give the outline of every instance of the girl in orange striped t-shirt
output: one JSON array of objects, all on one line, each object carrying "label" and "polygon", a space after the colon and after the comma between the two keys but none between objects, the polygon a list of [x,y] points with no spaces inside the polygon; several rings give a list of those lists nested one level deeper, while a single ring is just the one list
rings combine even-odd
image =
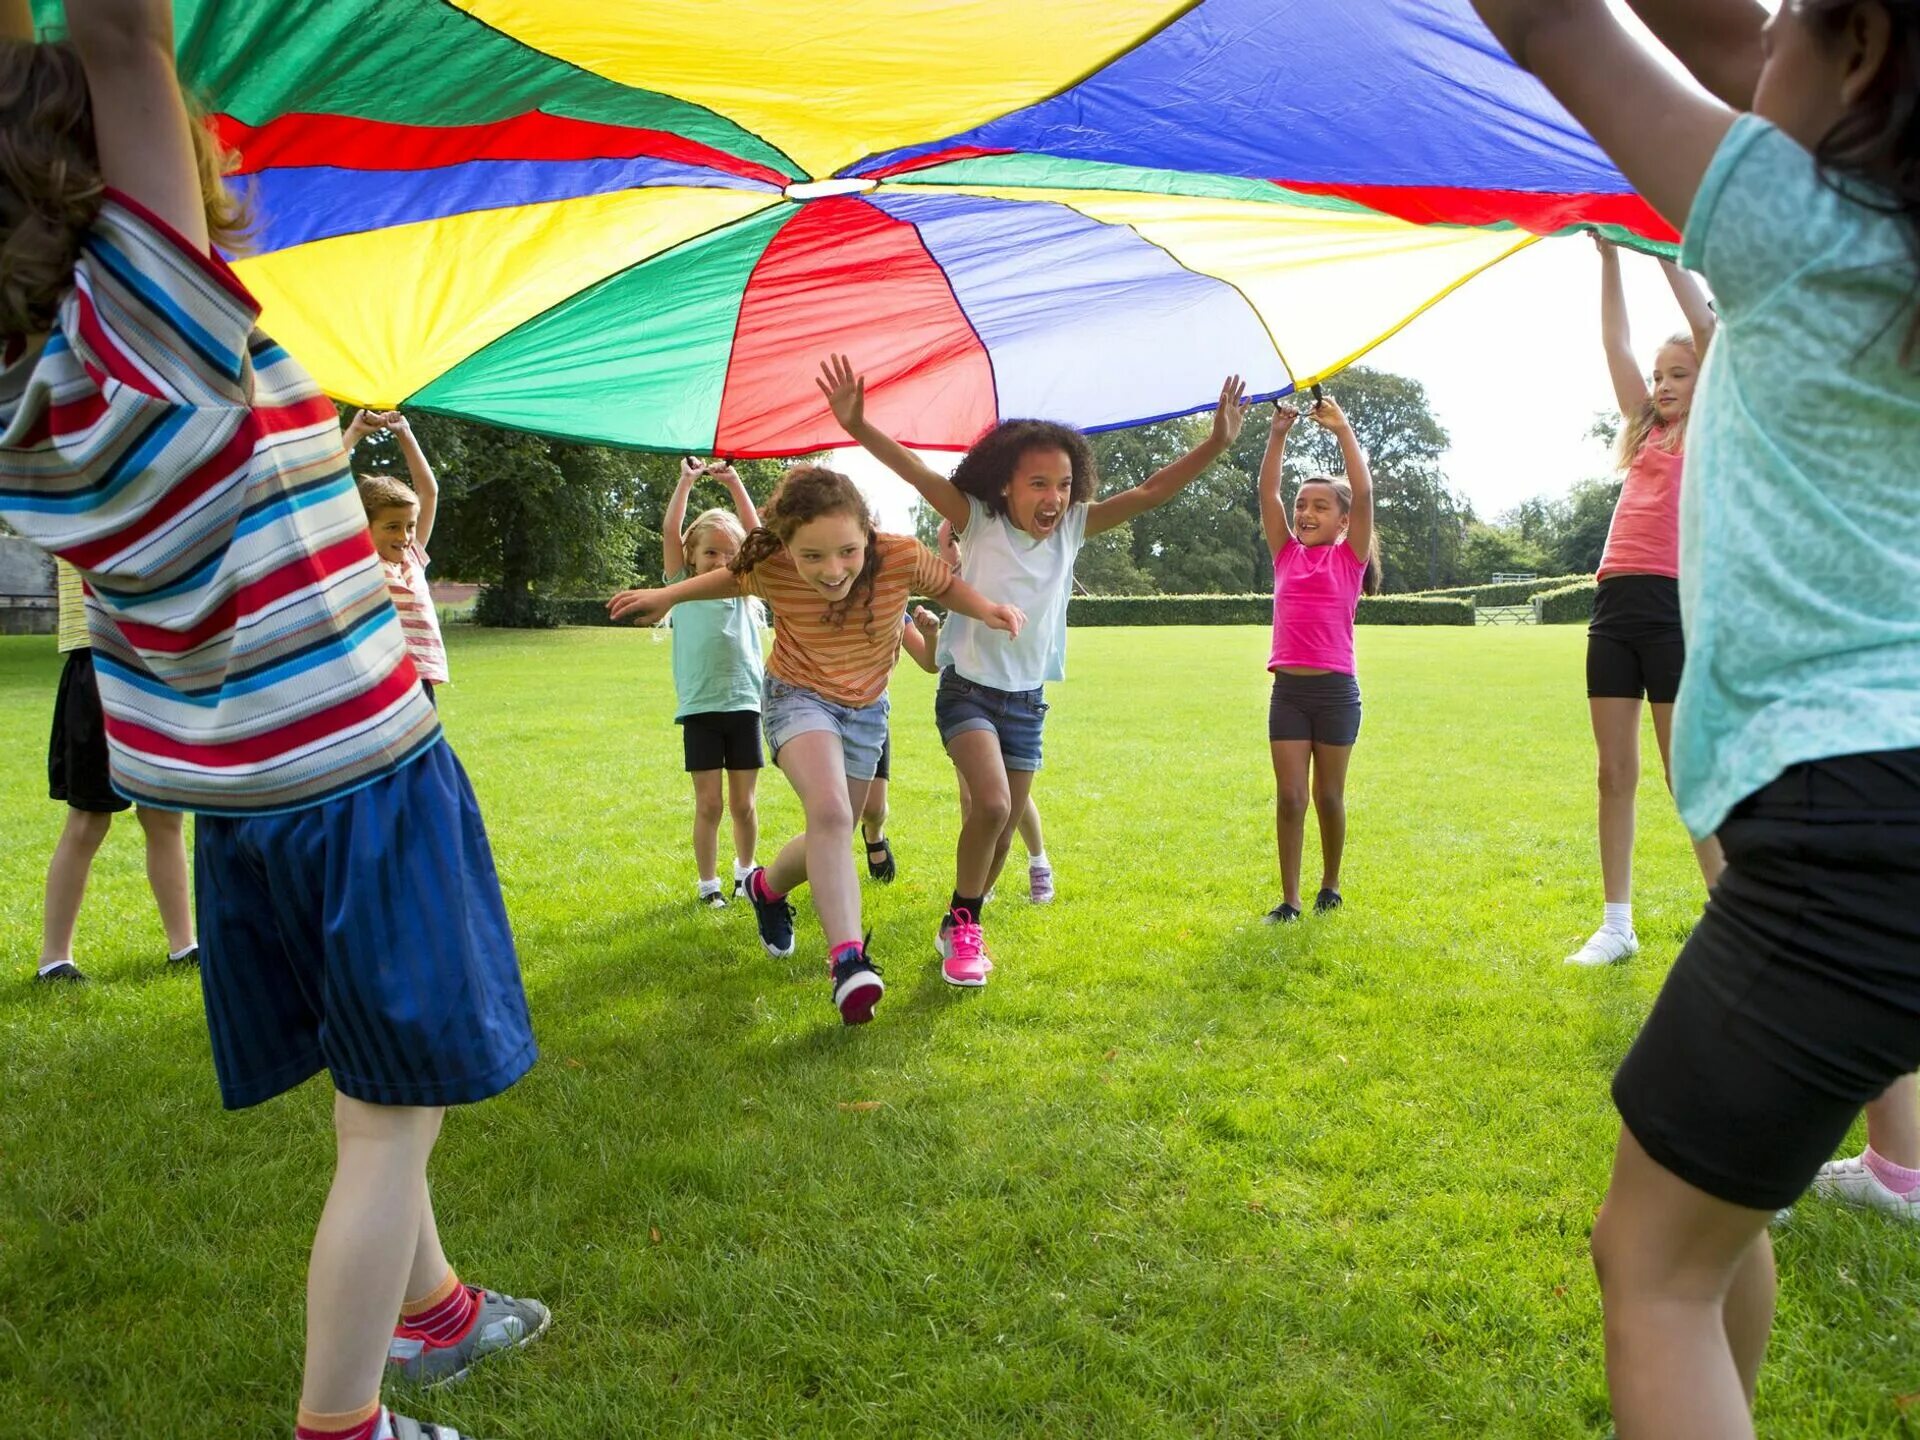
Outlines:
[{"label": "girl in orange striped t-shirt", "polygon": [[950,609],[1014,636],[1025,622],[1021,610],[984,599],[917,539],[875,532],[863,495],[844,474],[801,464],[787,471],[729,570],[718,570],[656,590],[624,590],[609,603],[612,617],[653,623],[679,602],[756,594],[771,609],[776,638],[766,666],[762,711],[769,749],[801,799],[807,828],[747,880],[762,943],[775,956],[791,955],[794,947],[790,892],[808,880],[828,944],[834,1002],[848,1025],[866,1022],[885,988],[863,942],[859,890],[851,853],[853,818],[861,812],[887,732],[888,679],[899,651],[906,605],[913,593],[940,599]]}]

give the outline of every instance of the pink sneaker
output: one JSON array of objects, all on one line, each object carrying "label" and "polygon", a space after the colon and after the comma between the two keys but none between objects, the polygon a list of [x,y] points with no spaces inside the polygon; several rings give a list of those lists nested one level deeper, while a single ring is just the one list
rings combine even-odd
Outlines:
[{"label": "pink sneaker", "polygon": [[984,942],[982,928],[965,911],[954,911],[949,924],[944,924],[936,942],[939,953],[943,956],[942,971],[943,979],[950,985],[973,988],[984,986],[992,966],[984,951]]}]

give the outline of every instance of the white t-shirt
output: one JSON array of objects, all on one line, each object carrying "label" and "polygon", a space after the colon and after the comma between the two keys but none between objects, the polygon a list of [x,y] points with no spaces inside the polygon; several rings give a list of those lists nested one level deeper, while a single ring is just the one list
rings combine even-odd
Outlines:
[{"label": "white t-shirt", "polygon": [[975,684],[1011,692],[1028,691],[1064,678],[1067,610],[1075,562],[1086,538],[1089,503],[1070,503],[1051,535],[1039,540],[1014,525],[1008,516],[992,514],[981,500],[968,496],[969,519],[958,537],[962,552],[961,578],[991,602],[1012,604],[1025,612],[1027,622],[1017,640],[968,617],[952,613],[941,630],[936,662]]}]

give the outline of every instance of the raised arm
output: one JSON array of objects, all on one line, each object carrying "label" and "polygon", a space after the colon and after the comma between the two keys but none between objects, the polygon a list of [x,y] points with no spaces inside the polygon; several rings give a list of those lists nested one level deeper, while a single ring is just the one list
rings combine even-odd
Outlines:
[{"label": "raised arm", "polygon": [[903,628],[902,645],[906,652],[920,668],[930,674],[937,673],[936,644],[940,621],[925,606],[916,608]]},{"label": "raised arm", "polygon": [[386,427],[395,437],[407,467],[419,504],[414,543],[424,551],[428,546],[437,516],[439,499],[437,478],[405,416],[400,411],[389,411],[382,417]]},{"label": "raised arm", "polygon": [[342,438],[344,451],[350,457],[360,441],[382,428],[378,416],[379,412],[372,412],[360,407],[343,428]]},{"label": "raised arm", "polygon": [[1364,563],[1371,553],[1374,529],[1374,509],[1370,465],[1365,450],[1359,443],[1350,423],[1337,403],[1329,396],[1320,400],[1309,413],[1316,422],[1335,436],[1341,448],[1345,473],[1351,492],[1351,507],[1348,518],[1347,543],[1354,554]]},{"label": "raised arm", "polygon": [[864,416],[864,378],[856,373],[845,355],[836,355],[821,364],[821,373],[816,382],[840,425],[852,439],[922,495],[959,532],[964,532],[970,513],[966,497],[950,480],[931,469],[904,447],[869,423]]},{"label": "raised arm", "polygon": [[[692,486],[705,470],[704,464],[689,457],[682,457],[679,477],[663,517],[661,531],[664,575],[669,577],[681,573],[686,567],[683,540],[686,513]],[[746,527],[757,528],[757,523]]]},{"label": "raised arm", "polygon": [[1717,329],[1717,320],[1703,289],[1695,277],[1680,266],[1663,260],[1662,264],[1667,280],[1684,315],[1694,340],[1696,356],[1703,362]]},{"label": "raised arm", "polygon": [[1293,535],[1282,491],[1283,463],[1287,437],[1300,412],[1292,405],[1276,402],[1258,479],[1258,489],[1263,530],[1270,552],[1277,556]]},{"label": "raised arm", "polygon": [[[1735,116],[1726,106],[1698,94],[1684,79],[1671,73],[1611,15],[1604,0],[1473,0],[1475,8],[1516,63],[1536,76],[1608,154],[1639,193],[1677,229],[1684,230],[1699,183]],[[1715,10],[1727,0],[1712,0]]]},{"label": "raised arm", "polygon": [[1208,436],[1184,456],[1158,471],[1140,485],[1092,503],[1087,514],[1085,533],[1089,538],[1114,528],[1171,500],[1228,450],[1241,431],[1248,407],[1245,401],[1245,385],[1237,375],[1224,381]]},{"label": "raised arm", "polygon": [[744,529],[749,532],[761,527],[758,512],[740,476],[731,464],[723,463],[715,467],[709,466],[709,471],[725,485],[734,500],[736,511]]},{"label": "raised arm", "polygon": [[629,620],[642,625],[655,623],[662,618],[677,604],[691,601],[734,598],[744,593],[739,578],[723,567],[661,588],[635,588],[618,592],[608,603],[609,618],[615,621]]},{"label": "raised arm", "polygon": [[1666,49],[1674,55],[1708,92],[1736,111],[1751,110],[1764,57],[1761,33],[1769,15],[1767,9],[1753,0],[1627,0],[1630,7]]},{"label": "raised arm", "polygon": [[171,0],[68,0],[66,11],[69,31],[87,79],[102,180],[160,217],[203,253],[208,249],[209,235],[190,118],[175,72]]},{"label": "raised arm", "polygon": [[1619,411],[1623,418],[1630,419],[1643,408],[1648,397],[1647,386],[1633,352],[1618,249],[1612,242],[1596,235],[1595,242],[1601,260],[1601,324],[1603,345]]}]

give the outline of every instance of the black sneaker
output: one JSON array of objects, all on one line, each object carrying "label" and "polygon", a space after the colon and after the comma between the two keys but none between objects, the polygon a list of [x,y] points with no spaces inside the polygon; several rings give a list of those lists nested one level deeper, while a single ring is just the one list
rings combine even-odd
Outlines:
[{"label": "black sneaker", "polygon": [[36,974],[35,983],[46,983],[50,984],[84,982],[89,978],[70,960]]},{"label": "black sneaker", "polygon": [[1302,911],[1284,902],[1268,912],[1264,918],[1264,923],[1271,924],[1282,924],[1291,923],[1300,919]]},{"label": "black sneaker", "polygon": [[746,881],[746,893],[754,908],[759,936],[768,953],[777,958],[791,956],[794,950],[794,909],[785,897],[770,901],[760,900],[756,880],[764,885],[765,867],[756,867]]},{"label": "black sneaker", "polygon": [[1323,888],[1318,892],[1314,905],[1314,913],[1324,915],[1340,909],[1343,903],[1342,897],[1339,892],[1329,889]]},{"label": "black sneaker", "polygon": [[872,961],[864,944],[861,949],[846,954],[831,966],[832,997],[845,1025],[856,1025],[868,1023],[885,990],[878,965]]},{"label": "black sneaker", "polygon": [[198,967],[200,963],[200,948],[196,943],[180,955],[168,954],[166,963],[171,968],[189,967]]}]

